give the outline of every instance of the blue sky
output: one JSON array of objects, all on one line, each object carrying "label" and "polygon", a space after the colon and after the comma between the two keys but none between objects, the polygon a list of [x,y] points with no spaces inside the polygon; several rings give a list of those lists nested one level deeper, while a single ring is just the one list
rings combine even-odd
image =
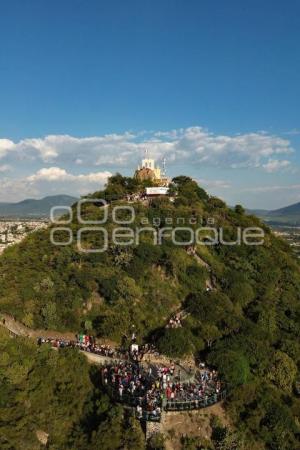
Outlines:
[{"label": "blue sky", "polygon": [[169,175],[185,173],[197,179],[210,192],[220,196],[231,204],[242,203],[249,207],[275,208],[300,200],[300,134],[299,111],[300,89],[300,3],[296,0],[237,1],[233,0],[148,1],[56,0],[0,0],[0,201],[11,201],[57,193],[81,194],[97,188],[116,170],[130,175],[138,163],[146,146],[158,161],[166,156]]}]

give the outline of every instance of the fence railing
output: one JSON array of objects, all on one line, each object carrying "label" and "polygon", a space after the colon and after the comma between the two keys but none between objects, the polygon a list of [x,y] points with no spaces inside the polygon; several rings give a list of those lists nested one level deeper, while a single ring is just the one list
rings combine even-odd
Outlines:
[{"label": "fence railing", "polygon": [[163,401],[163,405],[162,406],[164,410],[169,411],[179,411],[186,410],[201,409],[210,406],[223,400],[226,398],[226,390],[221,391],[223,392],[213,394],[209,396],[206,396],[200,399],[186,400],[176,400],[178,399],[171,400],[167,400]]},{"label": "fence railing", "polygon": [[[191,399],[187,400],[181,399],[172,399],[170,400],[162,397],[157,401],[156,405],[163,411],[169,412],[174,411],[185,411],[202,409],[213,405],[225,399],[227,395],[226,388],[220,392],[205,396],[199,399]],[[125,404],[131,407],[142,406],[142,413],[138,412],[136,413],[136,417],[141,420],[152,421],[160,421],[161,414],[153,411],[148,411],[146,402],[141,400],[141,398],[124,392],[121,397],[118,392],[110,386],[106,386],[106,389],[111,398],[118,402]]]}]

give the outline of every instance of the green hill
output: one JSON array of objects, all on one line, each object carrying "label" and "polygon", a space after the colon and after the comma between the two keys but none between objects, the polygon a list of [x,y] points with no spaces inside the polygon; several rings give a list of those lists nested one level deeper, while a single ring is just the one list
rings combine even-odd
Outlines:
[{"label": "green hill", "polygon": [[261,218],[268,223],[276,225],[299,226],[300,224],[300,202],[275,210],[266,211],[268,210],[254,210],[251,212]]},{"label": "green hill", "polygon": [[[188,177],[176,177],[170,189],[173,201],[163,197],[152,199],[150,203],[143,200],[128,203],[125,196],[142,191],[142,187],[136,180],[116,175],[110,179],[106,189],[89,196],[90,203],[82,205],[82,218],[86,220],[99,220],[107,213],[107,222],[101,226],[107,231],[107,250],[100,253],[86,253],[78,251],[79,230],[85,225],[78,223],[75,205],[73,219],[70,225],[72,244],[64,246],[52,244],[50,238],[54,225],[31,235],[19,245],[7,249],[0,260],[0,311],[11,313],[29,327],[78,331],[86,329],[91,333],[120,342],[129,338],[134,327],[140,342],[155,342],[162,353],[178,358],[188,354],[204,359],[217,369],[230,386],[230,395],[225,405],[233,425],[243,436],[245,445],[237,448],[266,449],[300,449],[300,402],[293,391],[300,365],[300,277],[299,266],[287,244],[273,235],[270,230],[255,217],[246,215],[242,207],[228,208],[221,200],[210,196]],[[263,245],[225,245],[208,229],[214,226],[227,242],[232,242],[249,227],[261,227],[265,234]],[[105,245],[104,230],[95,230],[82,233],[81,246],[85,249],[99,249]],[[173,329],[164,327],[172,313],[184,309],[183,328]],[[66,241],[70,236],[66,229],[53,233],[56,241]],[[153,229],[162,235],[161,245],[155,245]],[[106,209],[97,203],[97,199],[105,199],[109,205]],[[133,208],[133,212],[120,209],[113,214],[115,206]],[[192,235],[198,237],[198,243],[187,244]],[[130,221],[134,211],[134,220],[125,226],[116,221]],[[74,448],[61,440],[59,448]],[[127,239],[136,241],[129,245],[119,245]],[[119,242],[113,241],[113,233],[118,234]],[[176,246],[175,240],[187,243]],[[173,228],[177,228],[175,235],[171,236]],[[252,238],[251,244],[259,240]]]},{"label": "green hill", "polygon": [[49,217],[51,208],[57,206],[70,206],[75,203],[78,199],[74,197],[66,195],[56,195],[54,196],[48,196],[38,200],[36,199],[27,199],[17,203],[8,203],[0,202],[0,217],[3,218],[9,217],[10,218],[34,218]]}]

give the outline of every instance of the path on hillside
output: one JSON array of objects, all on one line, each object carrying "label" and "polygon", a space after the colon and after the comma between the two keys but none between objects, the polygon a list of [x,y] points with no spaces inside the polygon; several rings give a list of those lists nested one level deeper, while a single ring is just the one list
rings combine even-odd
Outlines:
[{"label": "path on hillside", "polygon": [[209,264],[197,253],[196,248],[193,247],[192,249],[191,247],[187,249],[187,253],[195,258],[198,264],[207,269],[207,270],[209,274],[209,278],[206,279],[206,288],[210,290],[212,290],[216,289],[215,283],[212,276],[212,270]]},{"label": "path on hillside", "polygon": [[[35,330],[29,328],[13,318],[12,316],[5,313],[0,313],[0,325],[7,329],[11,333],[16,336],[20,336],[34,339],[38,339],[39,337],[57,339],[76,341],[76,337],[74,333],[67,332],[65,333],[49,330],[45,330],[41,329]],[[113,356],[112,357],[101,355],[87,351],[78,350],[85,355],[89,363],[101,365],[110,364],[114,362],[123,360],[125,358]],[[146,354],[145,360],[142,360],[142,365],[151,366],[155,369],[155,365],[167,365],[170,363],[170,359],[163,355],[157,355],[153,358],[149,355]],[[175,369],[181,373],[181,378],[183,382],[193,381],[195,374],[195,370],[187,370],[178,360],[175,364]],[[52,347],[56,349],[58,348]]]},{"label": "path on hillside", "polygon": [[38,329],[35,330],[25,326],[25,325],[18,321],[12,316],[8,314],[4,313],[0,313],[0,324],[10,331],[14,334],[21,336],[33,338],[37,338],[42,336],[46,338],[50,338],[71,340],[75,340],[76,338],[74,333],[68,332],[62,332],[50,330]]},{"label": "path on hillside", "polygon": [[[148,408],[148,399],[146,409],[138,411],[136,405],[129,402],[129,406],[135,410],[138,418],[142,420],[146,421],[146,435],[149,439],[152,435],[161,431],[162,427],[161,422],[164,423],[164,417],[166,412],[198,410],[220,402],[226,397],[226,391],[221,391],[215,390],[214,393],[207,394],[196,400],[194,398],[180,399],[176,402],[171,400],[162,399],[162,403],[157,407],[149,401],[150,411]],[[140,367],[147,371],[151,368],[154,380],[159,380],[162,375],[163,368],[168,368],[172,362],[175,370],[172,375],[176,377],[183,389],[184,383],[199,383],[195,366],[190,365],[188,369],[183,366],[183,361],[172,361],[161,354],[161,361],[157,356],[156,361],[152,361],[147,358],[143,359],[140,363]],[[91,350],[80,349],[75,345],[69,346],[70,342],[65,342],[64,348],[77,348],[87,359],[88,363],[98,365],[114,371],[118,368],[126,367],[129,361],[127,356],[121,354],[110,357],[95,353]],[[30,339],[39,337],[43,338],[46,330],[32,330],[17,321],[9,315],[0,313],[0,322],[1,326],[7,329],[15,337],[22,336]],[[60,347],[54,339],[54,344],[51,348],[57,351]],[[63,335],[62,342],[67,334],[73,336],[73,333],[57,333],[57,335]],[[119,398],[117,401],[123,400]]]}]

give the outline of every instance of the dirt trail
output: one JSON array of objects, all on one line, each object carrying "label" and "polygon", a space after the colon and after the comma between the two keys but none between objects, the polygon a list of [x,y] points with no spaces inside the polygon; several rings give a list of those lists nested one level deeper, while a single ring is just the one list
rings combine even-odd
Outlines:
[{"label": "dirt trail", "polygon": [[206,279],[206,288],[210,290],[212,290],[216,289],[216,288],[211,272],[211,268],[209,264],[195,251],[197,250],[193,248],[188,250],[188,254],[192,256],[196,259],[197,263],[203,267],[205,267],[210,274],[209,278]]},{"label": "dirt trail", "polygon": [[[28,338],[36,339],[40,337],[58,339],[72,340],[76,340],[75,334],[70,332],[62,333],[57,331],[47,330],[33,330],[29,328],[17,321],[11,316],[2,312],[0,315],[0,325],[4,327],[14,335],[27,337]],[[101,365],[108,364],[112,361],[114,361],[119,358],[112,358],[80,350],[86,357],[89,363]],[[54,351],[58,349],[53,347]]]},{"label": "dirt trail", "polygon": [[[151,423],[147,423],[148,438],[153,433],[160,432],[166,435],[166,450],[179,450],[182,448],[181,443],[181,436],[201,436],[202,438],[209,439],[211,435],[210,421],[213,415],[218,416],[224,425],[228,425],[228,420],[222,402],[201,410],[186,412],[170,412],[162,414],[162,418],[161,422],[152,427]],[[75,333],[62,333],[50,330],[33,330],[29,328],[17,321],[11,316],[4,313],[0,313],[0,325],[8,330],[15,335],[35,339],[41,336],[44,337],[58,338],[70,340],[75,339]],[[84,351],[79,351],[84,354],[90,364],[103,365],[109,364],[120,358],[112,358]],[[180,370],[182,382],[193,381],[195,374],[195,370],[191,372],[183,366],[184,362],[176,361],[175,368],[176,374]],[[170,363],[170,359],[162,355],[147,355],[143,363],[147,365],[160,364],[164,365]],[[190,368],[193,365],[189,364]],[[57,348],[52,349],[57,350]]]},{"label": "dirt trail", "polygon": [[36,329],[38,330],[31,329],[27,327],[13,318],[12,316],[5,313],[0,313],[0,324],[10,331],[14,334],[27,337],[33,338],[37,338],[41,336],[47,338],[62,339],[71,340],[75,340],[75,333],[67,332],[61,332],[50,330]]},{"label": "dirt trail", "polygon": [[[34,330],[27,327],[13,318],[12,316],[5,313],[0,313],[0,325],[4,327],[13,334],[19,336],[23,336],[29,338],[36,339],[39,337],[69,340],[76,340],[75,334],[70,332],[63,333],[58,331],[38,329],[39,330]],[[112,358],[85,351],[81,351],[86,357],[91,364],[99,364],[101,365],[110,363],[121,358],[114,357]],[[163,355],[149,355],[151,354],[145,356],[142,362],[147,365],[170,365],[171,360]],[[177,373],[180,371],[182,381],[191,381],[194,379],[195,369],[191,372],[182,365],[177,362],[175,365],[175,369]],[[103,339],[97,341],[108,344],[108,340]],[[112,347],[116,349],[116,343],[113,343]]]}]

